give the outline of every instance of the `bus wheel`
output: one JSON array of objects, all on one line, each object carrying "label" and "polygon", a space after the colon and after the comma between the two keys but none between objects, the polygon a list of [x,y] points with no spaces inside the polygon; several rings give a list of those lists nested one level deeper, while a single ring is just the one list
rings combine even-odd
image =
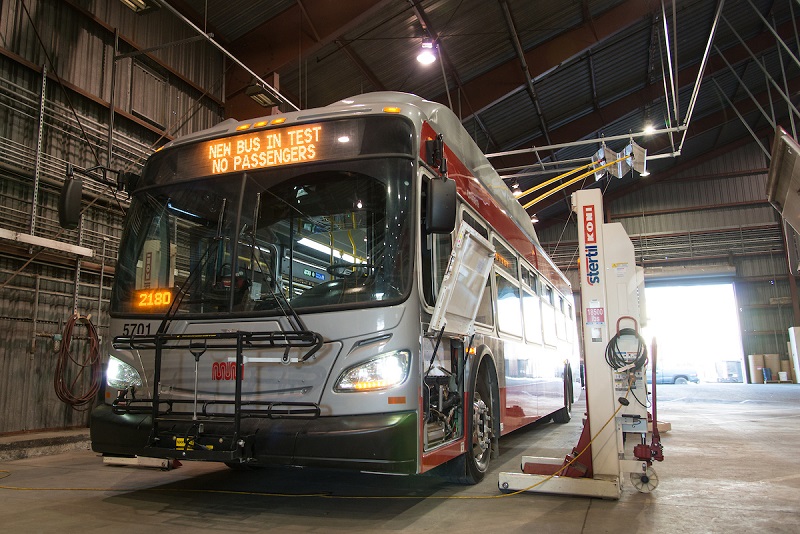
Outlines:
[{"label": "bus wheel", "polygon": [[497,439],[493,427],[493,418],[495,398],[490,380],[492,372],[489,365],[482,365],[469,386],[465,415],[464,429],[466,438],[466,452],[439,467],[437,474],[452,483],[468,485],[474,485],[481,481],[488,471],[492,451]]},{"label": "bus wheel", "polygon": [[566,365],[564,375],[564,407],[555,412],[552,417],[553,422],[557,424],[565,424],[569,422],[571,418],[571,412],[573,401],[572,380],[571,369]]},{"label": "bus wheel", "polygon": [[466,473],[466,483],[473,484],[480,482],[488,471],[494,435],[492,421],[493,407],[494,400],[489,382],[487,366],[481,366],[474,386],[471,390],[470,398],[471,414],[467,421],[467,438],[470,449],[465,453]]}]

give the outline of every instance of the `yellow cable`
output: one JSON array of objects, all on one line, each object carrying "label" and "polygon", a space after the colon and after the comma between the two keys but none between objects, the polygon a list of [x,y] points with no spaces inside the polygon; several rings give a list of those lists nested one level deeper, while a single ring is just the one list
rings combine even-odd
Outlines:
[{"label": "yellow cable", "polygon": [[609,162],[582,174],[552,189],[546,193],[523,205],[523,208],[527,209],[538,202],[563,189],[573,184],[583,178],[615,164],[630,156],[623,156],[613,161]]},{"label": "yellow cable", "polygon": [[581,170],[588,168],[594,165],[596,163],[594,162],[589,163],[566,172],[539,184],[519,194],[519,198],[523,197],[533,192],[570,175]]},{"label": "yellow cable", "polygon": [[[610,422],[614,420],[617,414],[624,405],[620,403],[619,405],[612,415],[603,425],[591,439],[584,448],[569,461],[553,474],[538,482],[520,490],[505,494],[507,496],[519,494],[530,490],[554,478],[563,472],[588,450],[597,437],[598,437]],[[631,390],[632,380],[629,379],[628,384],[628,388],[625,397],[626,400]]]}]

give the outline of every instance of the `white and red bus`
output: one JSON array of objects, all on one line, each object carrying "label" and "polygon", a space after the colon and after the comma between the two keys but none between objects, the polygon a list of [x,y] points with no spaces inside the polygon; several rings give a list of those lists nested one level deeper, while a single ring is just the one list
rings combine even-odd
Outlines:
[{"label": "white and red bus", "polygon": [[[113,347],[107,367],[105,401],[92,412],[91,428],[92,450],[106,454],[216,461],[236,466],[279,464],[333,467],[398,474],[422,473],[449,461],[449,471],[468,483],[481,480],[502,435],[542,418],[567,421],[574,396],[579,393],[575,312],[569,283],[541,249],[529,218],[449,108],[412,95],[386,92],[358,96],[324,107],[240,122],[230,119],[213,128],[175,140],[150,157],[137,183],[128,183],[132,198],[121,241],[111,304]],[[482,298],[476,299],[468,331],[428,328],[456,242],[466,230],[492,248]]]}]

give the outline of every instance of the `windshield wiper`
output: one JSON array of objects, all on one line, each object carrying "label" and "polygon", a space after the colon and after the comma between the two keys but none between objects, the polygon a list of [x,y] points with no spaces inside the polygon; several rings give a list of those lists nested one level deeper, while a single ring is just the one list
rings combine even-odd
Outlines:
[{"label": "windshield wiper", "polygon": [[227,199],[223,197],[220,211],[217,222],[217,229],[216,234],[195,267],[190,272],[186,279],[178,290],[178,294],[166,312],[157,330],[157,334],[165,334],[169,325],[179,309],[185,297],[188,293],[185,288],[191,287],[207,264],[210,257],[212,248],[219,249],[219,244],[222,240],[222,230],[224,219]]},{"label": "windshield wiper", "polygon": [[[297,331],[307,332],[308,330],[303,321],[291,305],[286,297],[279,288],[277,292],[273,289],[272,284],[268,284],[269,293],[274,298],[284,315],[289,321],[291,326]],[[260,255],[260,250],[257,245],[255,238],[255,234],[256,228],[254,223],[253,229],[248,234],[252,253],[251,257],[262,271],[264,270],[264,265],[261,260]],[[272,281],[277,282],[277,277],[271,262],[266,262],[266,269]]]},{"label": "windshield wiper", "polygon": [[[273,284],[268,284],[269,292],[294,330],[294,336],[290,336],[289,332],[285,333],[287,343],[284,354],[284,360],[288,361],[289,351],[292,345],[289,341],[289,337],[297,337],[296,344],[298,340],[307,344],[297,346],[310,346],[309,350],[301,357],[299,361],[306,361],[321,348],[323,342],[322,337],[319,333],[310,331],[291,305],[281,289],[277,287],[278,279],[272,262],[267,262],[266,269]],[[264,273],[264,266],[261,260],[261,255],[255,239],[257,230],[261,203],[261,193],[258,192],[253,215],[253,225],[249,233],[251,252],[251,273],[256,273],[252,262],[255,262],[259,269]],[[277,248],[275,247],[275,259],[278,260]]]},{"label": "windshield wiper", "polygon": [[168,309],[165,313],[157,331],[158,334],[166,333],[169,325],[183,302],[184,298],[188,293],[187,288],[192,286],[207,264],[211,255],[210,253],[214,245],[218,245],[220,238],[214,238],[213,242],[208,247],[198,263],[191,271],[185,281],[181,285],[178,290],[176,298],[172,302]]}]

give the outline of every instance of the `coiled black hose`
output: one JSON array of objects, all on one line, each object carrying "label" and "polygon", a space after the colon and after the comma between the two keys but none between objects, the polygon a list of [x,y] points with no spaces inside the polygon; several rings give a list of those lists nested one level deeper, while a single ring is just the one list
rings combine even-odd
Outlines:
[{"label": "coiled black hose", "polygon": [[[629,328],[622,328],[609,341],[606,347],[605,356],[607,364],[615,370],[619,370],[625,368],[635,371],[641,369],[646,365],[648,360],[647,349],[645,341],[636,329]],[[635,357],[631,360],[626,352],[620,351],[618,345],[619,339],[625,336],[634,336],[637,340],[638,344]]]}]

